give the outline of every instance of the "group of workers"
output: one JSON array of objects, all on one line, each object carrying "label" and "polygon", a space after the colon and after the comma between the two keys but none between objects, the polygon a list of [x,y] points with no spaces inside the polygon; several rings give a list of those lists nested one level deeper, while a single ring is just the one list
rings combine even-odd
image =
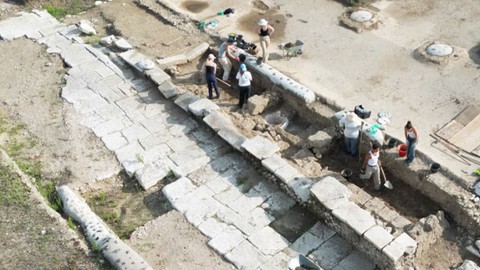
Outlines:
[{"label": "group of workers", "polygon": [[[243,53],[235,57],[236,48],[233,46],[236,38],[230,37],[220,45],[218,55],[218,61],[222,67],[223,72],[222,80],[228,83],[232,83],[229,78],[233,66],[231,60],[236,61],[240,63],[239,70],[235,77],[238,81],[239,97],[239,101],[238,105],[241,109],[247,103],[251,90],[252,75],[247,69],[245,62],[246,57]],[[216,75],[217,65],[215,62],[216,57],[210,53],[203,67],[205,73],[208,90],[208,98],[212,99],[220,97]],[[266,63],[269,57],[268,48],[270,44],[270,37],[274,31],[273,27],[269,25],[267,20],[261,19],[258,23],[255,30],[259,37],[262,50],[262,62]],[[215,91],[216,97],[213,96],[213,89]]]},{"label": "group of workers", "polygon": [[[348,112],[339,122],[340,127],[343,128],[343,132],[345,140],[347,155],[356,156],[359,143],[360,132],[362,132],[361,127],[361,121],[354,112]],[[370,151],[364,157],[362,165],[362,172],[360,175],[360,179],[365,180],[370,179],[373,175],[374,189],[379,192],[381,186],[380,171],[381,171],[380,150],[381,145],[377,142],[373,141]],[[415,149],[419,138],[417,130],[409,120],[404,127],[404,132],[407,148],[407,152],[405,161],[407,165],[411,164],[415,157]]]}]

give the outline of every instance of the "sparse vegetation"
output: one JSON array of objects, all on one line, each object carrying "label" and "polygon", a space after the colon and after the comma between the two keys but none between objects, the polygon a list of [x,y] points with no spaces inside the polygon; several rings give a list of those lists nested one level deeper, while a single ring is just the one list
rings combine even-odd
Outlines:
[{"label": "sparse vegetation", "polygon": [[73,230],[77,229],[76,228],[76,226],[72,218],[69,216],[67,219],[67,223],[69,228]]},{"label": "sparse vegetation", "polygon": [[0,167],[0,201],[2,205],[9,206],[14,205],[24,207],[28,206],[27,202],[29,191],[27,187],[20,181],[18,174],[12,173],[10,169],[5,167]]},{"label": "sparse vegetation", "polygon": [[55,1],[46,4],[42,7],[56,19],[60,19],[64,17],[68,14],[73,15],[83,12],[89,9],[94,6],[93,1],[85,1],[75,0],[71,1]]},{"label": "sparse vegetation", "polygon": [[56,192],[56,188],[54,182],[52,181],[47,181],[43,183],[36,181],[36,186],[41,195],[46,199],[47,199],[49,206],[53,209],[58,212],[61,212],[62,208],[62,202]]}]

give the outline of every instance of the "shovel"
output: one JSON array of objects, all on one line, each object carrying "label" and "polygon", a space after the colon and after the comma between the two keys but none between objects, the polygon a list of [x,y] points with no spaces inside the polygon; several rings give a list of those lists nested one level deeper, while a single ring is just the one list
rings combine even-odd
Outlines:
[{"label": "shovel", "polygon": [[380,169],[381,173],[383,176],[385,182],[384,185],[387,189],[393,189],[393,186],[391,182],[387,180],[387,179],[384,172],[382,167],[380,165]]}]

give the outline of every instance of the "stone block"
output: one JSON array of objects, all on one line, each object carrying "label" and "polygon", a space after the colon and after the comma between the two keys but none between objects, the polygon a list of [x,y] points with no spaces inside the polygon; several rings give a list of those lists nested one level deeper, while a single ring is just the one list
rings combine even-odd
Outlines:
[{"label": "stone block", "polygon": [[302,203],[306,202],[309,200],[310,196],[310,189],[314,182],[310,179],[305,177],[300,177],[295,180],[288,183],[289,186],[293,191],[296,196],[297,200]]},{"label": "stone block", "polygon": [[211,197],[207,197],[198,201],[191,207],[185,211],[184,215],[188,222],[197,227],[204,222],[215,215],[217,211],[224,207],[221,203]]},{"label": "stone block", "polygon": [[133,142],[145,137],[151,134],[148,130],[143,127],[140,123],[136,123],[126,128],[121,131],[122,135],[130,142]]},{"label": "stone block", "polygon": [[160,68],[165,69],[165,68],[177,65],[184,64],[188,62],[187,58],[185,54],[178,54],[173,56],[161,59],[156,60],[156,61]]},{"label": "stone block", "polygon": [[317,222],[313,227],[308,230],[310,233],[318,237],[321,245],[323,243],[335,235],[335,231],[334,231],[330,229],[322,223],[321,222]]},{"label": "stone block", "polygon": [[415,254],[417,247],[417,242],[413,239],[406,233],[405,232],[396,237],[394,241],[405,247],[405,252],[410,255],[411,255]]},{"label": "stone block", "polygon": [[407,226],[411,224],[412,224],[409,220],[404,217],[399,215],[398,217],[394,219],[391,223],[392,226],[399,229],[403,231],[405,228]]},{"label": "stone block", "polygon": [[224,206],[226,207],[221,208],[216,214],[216,219],[217,217],[220,221],[225,223],[229,225],[233,225],[235,221],[237,221],[240,216],[240,215],[228,207]]},{"label": "stone block", "polygon": [[375,220],[370,213],[360,208],[359,206],[352,202],[346,202],[334,210],[333,210],[332,214],[343,222],[345,223],[357,233],[361,235],[369,229],[375,225],[376,225]]},{"label": "stone block", "polygon": [[126,160],[136,160],[138,156],[139,157],[143,156],[144,150],[138,143],[131,143],[127,145],[116,150],[115,151],[116,156],[118,161],[121,163]]},{"label": "stone block", "polygon": [[110,151],[114,151],[128,144],[128,142],[126,138],[119,132],[116,132],[108,135],[106,135],[101,138],[105,145]]},{"label": "stone block", "polygon": [[220,221],[215,217],[211,217],[204,222],[199,225],[198,228],[204,235],[210,238],[214,238],[216,236],[228,227],[228,225],[227,224]]},{"label": "stone block", "polygon": [[204,118],[203,119],[204,122],[211,128],[216,132],[223,129],[233,129],[234,127],[233,123],[230,121],[228,116],[224,113],[220,111],[214,111]]},{"label": "stone block", "polygon": [[262,196],[266,198],[269,198],[273,194],[281,191],[279,187],[276,185],[266,180],[262,180],[261,182],[254,186],[252,190],[250,191],[254,191]]},{"label": "stone block", "polygon": [[173,169],[174,175],[178,177],[186,176],[195,171],[208,164],[211,160],[209,156],[204,155],[202,156],[194,159],[186,163],[180,165],[174,168]]},{"label": "stone block", "polygon": [[253,138],[246,141],[242,144],[242,148],[244,149],[255,157],[260,160],[262,160],[271,156],[280,150],[280,149],[277,144],[261,136],[257,136]]},{"label": "stone block", "polygon": [[74,67],[79,65],[83,63],[85,63],[96,60],[92,54],[86,50],[84,46],[80,44],[72,44],[67,48],[69,49],[62,50],[61,55],[65,62],[69,67]]},{"label": "stone block", "polygon": [[158,88],[159,92],[167,99],[169,99],[178,95],[179,95],[180,91],[178,89],[172,82],[168,80],[159,85]]},{"label": "stone block", "polygon": [[406,250],[406,247],[399,243],[394,241],[391,242],[386,246],[382,249],[383,254],[385,254],[392,262],[396,262],[398,259],[402,257]]},{"label": "stone block", "polygon": [[319,264],[323,268],[327,269],[331,269],[350,254],[352,250],[352,248],[350,244],[338,235],[334,235],[317,249],[310,254]]},{"label": "stone block", "polygon": [[341,261],[340,262],[337,266],[336,266],[331,270],[348,270],[353,269],[372,270],[377,269],[375,264],[358,251],[353,251],[353,252]]},{"label": "stone block", "polygon": [[181,197],[175,200],[172,204],[173,207],[177,210],[183,214],[184,213],[198,202],[202,200],[203,199],[212,197],[214,195],[212,191],[206,187],[205,186],[201,186]]},{"label": "stone block", "polygon": [[305,255],[309,254],[314,250],[320,246],[323,242],[321,242],[319,237],[308,232],[306,232],[296,240],[293,244],[288,247],[299,254],[305,254]]},{"label": "stone block", "polygon": [[164,187],[163,186],[162,192],[169,201],[171,203],[191,192],[196,188],[192,183],[187,177],[183,177],[179,179],[178,179],[174,182],[169,184]]},{"label": "stone block", "polygon": [[465,260],[460,267],[459,267],[455,270],[480,270],[480,267],[474,262],[470,260]]},{"label": "stone block", "polygon": [[293,207],[296,203],[292,198],[283,192],[282,191],[278,191],[270,195],[270,196],[267,200],[267,201],[262,204],[261,207],[268,210],[269,212],[273,213],[284,212]]},{"label": "stone block", "polygon": [[205,53],[209,48],[209,44],[205,42],[203,42],[194,48],[188,51],[185,55],[188,61],[190,62],[195,59],[199,57]]},{"label": "stone block", "polygon": [[143,70],[135,64],[143,60],[147,59],[147,57],[139,52],[135,50],[127,50],[126,52],[120,53],[118,55],[121,59],[127,63],[132,67],[136,69],[137,71],[142,72]]},{"label": "stone block", "polygon": [[208,245],[222,255],[224,255],[244,241],[245,238],[241,231],[240,231],[233,226],[229,226],[218,234],[208,242]]},{"label": "stone block", "polygon": [[168,175],[169,171],[165,168],[156,164],[146,164],[142,169],[138,170],[135,172],[135,176],[141,186],[146,190],[147,190],[155,185],[166,176]]},{"label": "stone block", "polygon": [[292,166],[288,164],[285,164],[285,165],[275,171],[274,174],[277,177],[284,183],[288,185],[295,182],[295,180],[296,180],[303,177],[304,176],[300,174],[297,169],[296,169]]},{"label": "stone block", "polygon": [[247,241],[244,241],[241,243],[228,253],[225,256],[225,258],[235,265],[237,269],[256,269],[265,263],[270,257],[262,254],[257,248]]},{"label": "stone block", "polygon": [[273,154],[273,155],[261,161],[263,167],[264,167],[268,170],[273,173],[282,167],[286,165],[288,165],[288,161],[282,158],[281,156],[277,154]]},{"label": "stone block", "polygon": [[127,42],[124,38],[121,38],[114,41],[114,45],[119,49],[125,51],[132,50],[133,48],[133,46]]},{"label": "stone block", "polygon": [[163,83],[170,80],[170,76],[161,69],[157,67],[152,68],[154,69],[147,70],[145,71],[145,75],[149,78],[157,85],[162,85],[162,83]]},{"label": "stone block", "polygon": [[252,197],[244,195],[243,195],[234,201],[228,204],[229,207],[240,215],[242,216],[245,215],[263,203],[266,199],[261,197]]},{"label": "stone block", "polygon": [[[201,168],[199,171],[202,170],[206,170],[206,173],[199,177],[196,177],[195,176],[197,183],[205,183],[205,185],[211,189],[215,194],[219,194],[233,186],[231,182],[227,179],[229,178],[222,175],[221,175],[217,172],[214,171],[211,167],[207,166],[206,168]],[[193,173],[196,176],[198,171]],[[210,169],[205,169],[207,168],[211,168]]]},{"label": "stone block", "polygon": [[132,177],[135,173],[137,170],[141,169],[145,166],[144,163],[141,162],[135,159],[136,160],[124,160],[126,161],[122,162],[122,166],[129,177]]},{"label": "stone block", "polygon": [[377,214],[384,222],[389,223],[396,219],[399,215],[400,214],[393,210],[392,210],[386,206],[385,208],[384,208],[378,213]]},{"label": "stone block", "polygon": [[346,186],[342,184],[336,179],[328,175],[313,185],[310,190],[313,196],[315,196],[327,209],[333,210],[348,202],[351,193]]},{"label": "stone block", "polygon": [[248,237],[248,240],[264,254],[268,256],[272,256],[290,245],[289,241],[284,238],[274,230],[267,226]]},{"label": "stone block", "polygon": [[246,235],[249,236],[254,233],[260,230],[264,227],[269,225],[275,218],[267,213],[266,211],[261,208],[257,207],[246,215],[238,218],[233,224]]},{"label": "stone block", "polygon": [[204,98],[202,98],[188,105],[188,110],[189,108],[190,112],[197,116],[202,118],[210,113],[210,112],[215,110],[219,110],[219,107],[214,103],[208,99]]},{"label": "stone block", "polygon": [[241,145],[248,139],[235,129],[227,128],[228,129],[223,129],[219,130],[218,135],[226,142],[235,149],[239,151],[242,151]]},{"label": "stone block", "polygon": [[194,145],[196,145],[196,142],[193,140],[185,136],[181,136],[183,137],[170,137],[168,141],[167,140],[167,145],[175,152],[180,152],[185,150]]},{"label": "stone block", "polygon": [[242,196],[244,194],[236,187],[231,185],[231,186],[222,192],[214,196],[215,199],[226,205],[231,203],[233,202]]},{"label": "stone block", "polygon": [[329,149],[332,141],[332,136],[327,133],[328,132],[323,131],[319,131],[316,133],[308,137],[308,142],[310,146],[311,147],[316,148],[321,153],[323,153]]},{"label": "stone block", "polygon": [[288,264],[291,259],[292,258],[285,253],[283,252],[278,252],[266,262],[261,266],[259,270],[273,270],[284,269],[288,269]]},{"label": "stone block", "polygon": [[189,111],[188,106],[196,101],[200,99],[200,98],[193,94],[189,92],[186,92],[182,94],[175,99],[174,103],[184,110],[186,112],[188,112]]},{"label": "stone block", "polygon": [[380,250],[382,249],[393,240],[393,236],[387,231],[382,227],[376,225],[371,228],[365,232],[364,237],[376,247]]},{"label": "stone block", "polygon": [[264,113],[263,112],[267,106],[269,101],[266,97],[258,95],[254,95],[248,99],[248,105],[247,103],[248,112],[252,115],[258,115],[262,113]]}]

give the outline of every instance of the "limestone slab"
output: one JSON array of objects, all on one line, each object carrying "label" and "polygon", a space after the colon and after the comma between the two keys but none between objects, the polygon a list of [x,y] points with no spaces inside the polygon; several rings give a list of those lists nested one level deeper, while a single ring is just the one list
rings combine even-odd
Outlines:
[{"label": "limestone slab", "polygon": [[186,112],[190,111],[189,110],[189,105],[199,100],[200,98],[197,96],[189,92],[185,92],[177,97],[174,102],[177,105],[181,108]]},{"label": "limestone slab", "polygon": [[168,80],[159,85],[158,88],[159,92],[167,99],[173,98],[174,97],[180,94],[180,92],[176,86]]},{"label": "limestone slab", "polygon": [[345,240],[338,235],[334,235],[317,249],[310,254],[312,255],[322,268],[331,269],[351,253],[352,249],[351,245]]},{"label": "limestone slab", "polygon": [[235,127],[234,126],[227,115],[220,111],[212,111],[209,115],[204,118],[203,119],[204,122],[211,128],[216,132],[223,129],[232,129]]},{"label": "limestone slab", "polygon": [[162,189],[162,192],[169,201],[171,203],[191,192],[196,188],[192,183],[187,177],[183,177],[179,179],[178,179],[174,182],[167,185]]},{"label": "limestone slab", "polygon": [[289,186],[293,191],[296,196],[297,200],[302,203],[307,202],[310,198],[310,189],[313,184],[312,180],[306,177],[300,177],[295,180],[290,182]]},{"label": "limestone slab", "polygon": [[279,155],[277,154],[273,154],[273,155],[261,161],[262,165],[272,173],[276,171],[282,167],[286,165],[288,165],[288,161],[284,159]]},{"label": "limestone slab", "polygon": [[160,85],[165,82],[169,80],[170,80],[170,76],[161,69],[157,67],[153,67],[155,68],[145,71],[145,75],[151,79],[156,85]]},{"label": "limestone slab", "polygon": [[208,219],[204,222],[198,226],[198,229],[205,235],[210,238],[214,238],[216,236],[228,227],[229,226],[225,223],[224,223],[219,220],[215,216]]},{"label": "limestone slab", "polygon": [[214,110],[218,110],[220,108],[215,103],[208,99],[204,98],[202,98],[188,105],[188,108],[190,112],[199,117],[203,117],[207,115],[212,111]]},{"label": "limestone slab", "polygon": [[161,116],[162,115],[158,115],[158,117],[154,116],[140,121],[143,126],[151,133],[154,133],[164,135],[166,135],[162,137],[168,137],[169,134],[167,126],[163,123]]},{"label": "limestone slab", "polygon": [[382,249],[383,254],[385,254],[391,261],[395,262],[400,258],[402,257],[406,250],[406,247],[399,243],[398,242],[392,241],[391,243],[386,246]]},{"label": "limestone slab", "polygon": [[179,211],[179,212],[184,213],[199,201],[203,199],[212,197],[213,196],[213,192],[205,186],[201,186],[179,198],[172,203],[172,206]]},{"label": "limestone slab", "polygon": [[396,237],[394,241],[405,247],[406,251],[406,253],[412,255],[416,252],[417,246],[417,242],[404,232],[405,233],[403,233]]},{"label": "limestone slab", "polygon": [[158,145],[163,144],[167,142],[169,138],[168,137],[161,134],[152,134],[145,137],[139,139],[139,142],[142,147],[147,150],[148,150]]},{"label": "limestone slab", "polygon": [[351,228],[360,235],[361,235],[376,224],[375,220],[372,215],[368,212],[360,208],[359,206],[352,202],[346,202],[333,211],[332,214],[343,222],[349,225],[350,229]]},{"label": "limestone slab", "polygon": [[144,150],[138,143],[130,143],[125,146],[115,150],[115,152],[117,159],[121,163],[126,160],[138,159],[136,158],[139,157],[143,156]]},{"label": "limestone slab", "polygon": [[285,211],[293,207],[296,203],[292,198],[283,192],[282,191],[278,191],[270,195],[270,196],[267,200],[267,201],[262,204],[261,207],[267,210],[272,213],[284,212]]},{"label": "limestone slab", "polygon": [[178,152],[183,151],[196,144],[197,143],[193,140],[185,136],[181,136],[183,137],[170,137],[170,138],[167,142],[167,144],[173,151]]},{"label": "limestone slab", "polygon": [[141,186],[146,190],[147,190],[155,185],[166,176],[167,176],[169,172],[164,167],[156,165],[157,164],[146,164],[142,169],[138,170],[135,172],[135,176]]},{"label": "limestone slab", "polygon": [[366,257],[364,255],[357,251],[353,251],[353,252],[341,261],[340,262],[337,266],[336,266],[331,270],[344,270],[357,269],[368,270],[372,270],[376,269],[376,265]]},{"label": "limestone slab", "polygon": [[224,255],[244,241],[245,238],[241,231],[240,231],[233,226],[229,226],[224,230],[218,234],[208,242],[208,245],[222,255]]},{"label": "limestone slab", "polygon": [[202,185],[204,184],[217,194],[227,189],[231,185],[225,186],[226,183],[227,182],[220,178],[219,179],[220,173],[216,171],[211,167],[211,163],[204,166],[193,172],[188,175],[196,185]]},{"label": "limestone slab", "polygon": [[257,136],[253,138],[246,141],[242,144],[242,148],[243,148],[248,152],[257,158],[257,159],[262,160],[271,156],[280,150],[279,146],[275,143],[261,136]]},{"label": "limestone slab", "polygon": [[229,129],[221,129],[218,133],[219,136],[235,149],[239,151],[242,151],[241,145],[248,139],[239,132],[237,130],[228,128]]},{"label": "limestone slab", "polygon": [[382,249],[393,240],[393,236],[389,233],[382,227],[376,225],[371,228],[365,232],[364,237],[370,242],[374,245],[380,250]]},{"label": "limestone slab", "polygon": [[135,64],[143,60],[147,59],[147,57],[139,52],[135,50],[128,50],[128,51],[121,53],[118,54],[118,56],[132,67],[139,71],[140,72],[142,72],[142,70],[138,67]]},{"label": "limestone slab", "polygon": [[106,135],[101,138],[105,145],[110,151],[114,151],[128,144],[128,142],[126,138],[119,132],[116,132],[108,135]]},{"label": "limestone slab", "polygon": [[248,241],[244,241],[241,243],[228,253],[224,257],[235,265],[237,269],[256,269],[262,265],[267,261],[269,257],[264,255],[254,246]]},{"label": "limestone slab", "polygon": [[124,160],[126,161],[122,162],[122,166],[129,177],[132,177],[135,173],[137,170],[142,169],[145,165],[145,164],[135,159],[131,159],[133,160]]},{"label": "limestone slab", "polygon": [[120,118],[125,116],[125,114],[115,103],[111,103],[104,106],[99,107],[94,110],[97,113],[105,120],[109,120],[117,118]]},{"label": "limestone slab", "polygon": [[88,51],[87,51],[83,45],[77,44],[74,43],[69,46],[68,49],[62,50],[61,55],[65,62],[69,67],[74,67],[87,62],[91,61],[95,61],[97,59]]},{"label": "limestone slab", "polygon": [[260,270],[273,270],[284,269],[288,269],[288,264],[291,259],[292,258],[283,252],[278,252],[260,267]]},{"label": "limestone slab", "polygon": [[120,131],[125,128],[131,125],[131,122],[125,117],[120,117],[122,118],[117,118],[106,121],[102,123],[101,123],[93,128],[93,132],[99,137],[102,137],[109,134]]},{"label": "limestone slab", "polygon": [[185,176],[186,176],[204,166],[208,164],[211,160],[209,156],[203,155],[203,156],[196,158],[195,159],[188,162],[180,165],[173,169],[174,174],[178,177]]},{"label": "limestone slab", "polygon": [[327,176],[316,183],[312,186],[310,190],[313,196],[317,198],[325,207],[331,210],[337,209],[339,207],[349,201],[350,194],[351,194],[347,187],[331,176]]},{"label": "limestone slab", "polygon": [[232,202],[228,204],[228,206],[239,214],[243,216],[250,212],[265,201],[265,198],[258,196],[260,197],[251,197],[244,195],[243,195],[239,197],[239,198]]},{"label": "limestone slab", "polygon": [[246,235],[249,236],[255,233],[271,223],[276,219],[261,208],[257,207],[246,215],[238,218],[233,224]]},{"label": "limestone slab", "polygon": [[214,196],[215,199],[224,204],[227,205],[233,202],[242,196],[243,194],[238,188],[232,185],[229,186],[229,187],[222,192]]},{"label": "limestone slab", "polygon": [[296,252],[300,254],[308,255],[309,254],[314,250],[319,247],[322,243],[320,238],[308,232],[306,232],[301,236],[292,244],[288,247],[291,249]]},{"label": "limestone slab", "polygon": [[130,142],[133,142],[138,140],[151,134],[148,130],[143,127],[140,123],[134,123],[134,124],[126,128],[121,131],[122,135]]},{"label": "limestone slab", "polygon": [[205,53],[209,48],[209,47],[208,43],[204,42],[194,48],[188,51],[185,55],[188,61],[191,61],[199,57]]},{"label": "limestone slab", "polygon": [[304,176],[299,173],[297,169],[292,166],[288,164],[286,164],[274,172],[274,175],[280,179],[281,181],[289,186],[292,183],[298,178]]},{"label": "limestone slab", "polygon": [[290,244],[289,241],[284,238],[274,230],[267,226],[248,237],[248,241],[249,241],[256,247],[265,255],[272,256],[279,252]]},{"label": "limestone slab", "polygon": [[308,230],[308,232],[318,237],[319,239],[320,244],[324,243],[326,241],[336,234],[335,231],[334,231],[330,229],[322,223],[321,222],[317,222],[313,227]]},{"label": "limestone slab", "polygon": [[187,58],[185,54],[179,54],[173,56],[157,60],[156,61],[160,68],[164,68],[163,69],[168,67],[177,65],[182,64],[184,64],[188,62]]},{"label": "limestone slab", "polygon": [[211,197],[207,197],[200,200],[195,203],[192,207],[187,210],[184,214],[189,223],[197,227],[204,222],[215,215],[223,206],[216,200]]}]

